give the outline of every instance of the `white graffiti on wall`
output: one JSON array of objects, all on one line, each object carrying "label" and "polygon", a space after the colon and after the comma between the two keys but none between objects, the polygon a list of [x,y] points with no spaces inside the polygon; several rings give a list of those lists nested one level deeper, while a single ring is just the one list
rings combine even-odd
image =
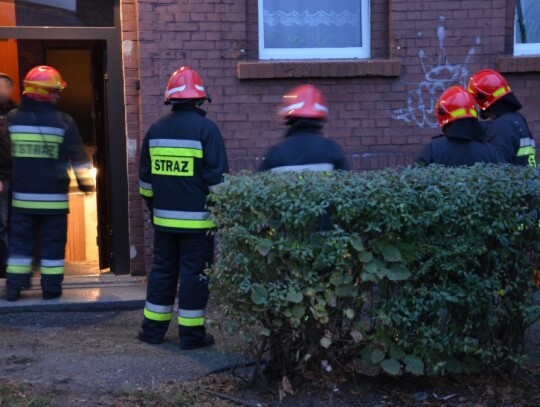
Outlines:
[{"label": "white graffiti on wall", "polygon": [[[460,64],[453,64],[449,63],[446,53],[444,43],[446,37],[444,23],[444,18],[440,18],[442,23],[437,30],[439,45],[439,51],[436,65],[431,65],[426,64],[426,56],[424,50],[419,50],[419,58],[425,79],[418,84],[417,88],[409,92],[405,107],[393,111],[391,115],[393,119],[415,124],[421,127],[437,127],[438,125],[433,113],[434,108],[437,99],[444,90],[453,85],[461,84],[465,87],[469,77],[469,73],[467,66],[470,59],[475,52],[474,47],[470,48],[464,61]],[[481,41],[478,36],[475,42],[480,45]]]}]

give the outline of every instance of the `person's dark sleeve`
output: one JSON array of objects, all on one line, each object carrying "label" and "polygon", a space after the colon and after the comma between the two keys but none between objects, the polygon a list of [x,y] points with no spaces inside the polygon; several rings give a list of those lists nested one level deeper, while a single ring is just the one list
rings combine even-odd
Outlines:
[{"label": "person's dark sleeve", "polygon": [[348,161],[341,147],[337,144],[335,144],[335,148],[336,152],[335,153],[336,157],[333,163],[335,171],[336,170],[342,170],[346,171],[350,170]]},{"label": "person's dark sleeve", "polygon": [[206,136],[203,140],[203,179],[210,190],[223,181],[224,174],[229,172],[228,160],[225,146],[223,138],[219,129],[212,121],[210,124]]},{"label": "person's dark sleeve", "polygon": [[484,127],[487,135],[487,139],[497,150],[505,163],[516,164],[517,152],[520,147],[520,138],[518,134],[516,134],[516,130],[510,121],[496,121],[487,126]]},{"label": "person's dark sleeve", "polygon": [[426,145],[423,148],[420,154],[415,161],[415,165],[421,167],[423,167],[429,165],[433,163],[432,150],[432,144],[431,142]]},{"label": "person's dark sleeve", "polygon": [[266,153],[264,158],[261,162],[256,172],[262,172],[271,170],[271,169],[276,167],[273,157],[274,153],[275,153],[276,147],[271,147]]},{"label": "person's dark sleeve", "polygon": [[150,129],[145,137],[141,148],[139,164],[139,193],[147,202],[152,199],[154,195],[153,190],[151,172],[151,161],[149,149],[149,139]]},{"label": "person's dark sleeve", "polygon": [[69,162],[75,174],[79,189],[86,193],[94,192],[94,180],[92,174],[93,167],[90,161],[77,126],[74,120],[69,116],[65,114],[65,119],[68,125],[65,137],[67,151],[68,153]]},{"label": "person's dark sleeve", "polygon": [[11,157],[11,145],[9,139],[9,134],[7,130],[7,125],[3,124],[0,128],[0,179],[5,180],[9,180],[11,177],[12,160]]}]

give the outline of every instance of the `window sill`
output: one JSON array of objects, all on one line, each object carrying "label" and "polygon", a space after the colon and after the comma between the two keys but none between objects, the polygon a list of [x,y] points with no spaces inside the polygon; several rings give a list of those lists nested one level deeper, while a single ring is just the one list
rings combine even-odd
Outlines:
[{"label": "window sill", "polygon": [[367,59],[365,60],[270,60],[242,61],[237,64],[237,76],[239,80],[256,79],[299,78],[337,78],[360,77],[378,76],[387,77],[396,77],[401,75],[401,59]]},{"label": "window sill", "polygon": [[540,55],[515,56],[511,55],[499,55],[497,58],[497,70],[502,73],[515,73],[536,72],[540,72]]}]

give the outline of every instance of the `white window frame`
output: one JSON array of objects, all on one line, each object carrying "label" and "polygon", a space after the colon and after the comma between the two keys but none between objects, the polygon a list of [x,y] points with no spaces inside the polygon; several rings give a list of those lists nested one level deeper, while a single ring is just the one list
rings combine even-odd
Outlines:
[{"label": "white window frame", "polygon": [[277,60],[281,59],[285,60],[324,59],[369,59],[371,56],[371,23],[370,0],[359,0],[361,3],[361,23],[362,47],[326,48],[264,48],[264,22],[263,18],[264,8],[264,1],[271,1],[269,0],[258,0],[258,9],[259,51],[259,59],[264,60]]},{"label": "white window frame", "polygon": [[515,9],[514,28],[514,56],[538,55],[540,55],[540,43],[517,43],[518,24],[518,20],[517,5]]}]

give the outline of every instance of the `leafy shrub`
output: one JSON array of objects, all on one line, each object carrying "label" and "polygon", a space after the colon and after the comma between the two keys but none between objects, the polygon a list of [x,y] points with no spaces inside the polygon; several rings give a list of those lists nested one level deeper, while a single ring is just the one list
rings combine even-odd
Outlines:
[{"label": "leafy shrub", "polygon": [[271,357],[268,372],[278,377],[319,368],[327,363],[361,369],[367,365],[379,367],[393,376],[407,372],[415,374],[471,373],[484,368],[498,370],[520,363],[523,331],[540,316],[539,307],[534,305],[532,275],[540,248],[540,173],[537,169],[479,165],[474,167],[453,169],[434,166],[358,173],[269,173],[230,175],[211,197],[210,208],[219,230],[221,252],[214,266],[213,286],[222,297],[228,312],[240,325],[253,331],[253,348],[259,357],[269,349]]}]

